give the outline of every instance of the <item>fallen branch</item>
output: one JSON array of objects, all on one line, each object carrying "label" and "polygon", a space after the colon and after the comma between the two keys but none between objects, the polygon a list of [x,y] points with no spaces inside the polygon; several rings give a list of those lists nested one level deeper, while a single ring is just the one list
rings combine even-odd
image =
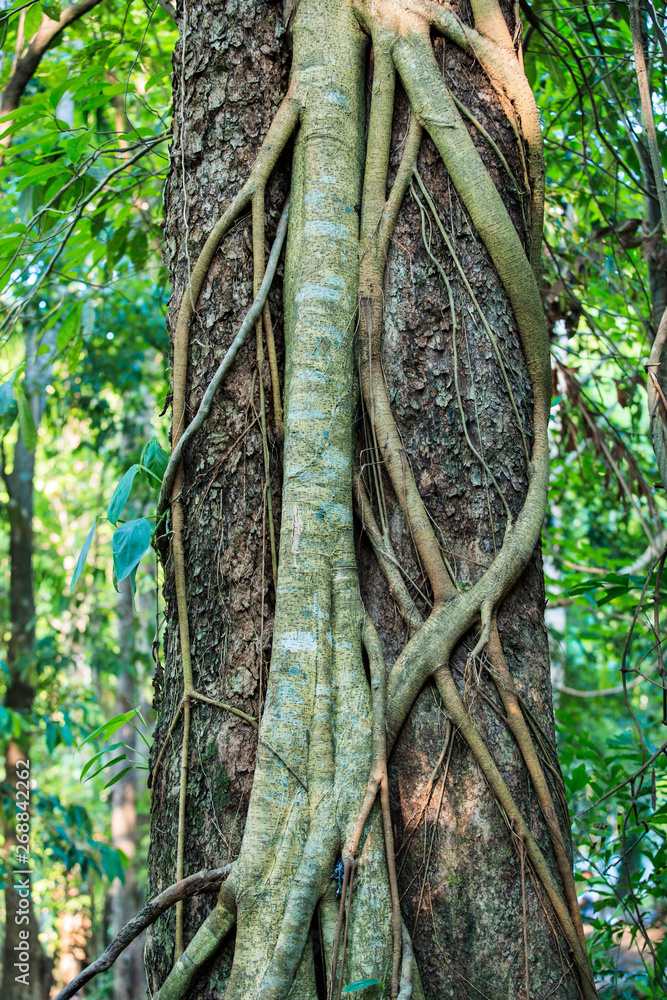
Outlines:
[{"label": "fallen branch", "polygon": [[108,970],[119,956],[142,931],[157,920],[164,912],[180,901],[203,893],[216,891],[230,872],[233,865],[231,864],[219,869],[206,870],[193,874],[169,887],[144,906],[142,910],[119,931],[101,956],[83,970],[67,985],[60,992],[54,1000],[69,1000],[87,983],[97,975]]}]

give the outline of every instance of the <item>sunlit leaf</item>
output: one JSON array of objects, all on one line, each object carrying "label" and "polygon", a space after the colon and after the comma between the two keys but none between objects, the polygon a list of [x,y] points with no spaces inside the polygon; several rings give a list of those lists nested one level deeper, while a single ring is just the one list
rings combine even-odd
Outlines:
[{"label": "sunlit leaf", "polygon": [[107,511],[107,516],[110,522],[115,526],[126,503],[130,493],[135,476],[140,469],[140,464],[134,464],[126,472],[116,487],[109,503]]},{"label": "sunlit leaf", "polygon": [[70,591],[74,594],[74,589],[83,570],[96,528],[97,518],[96,518],[85,540],[78,557],[70,584]]},{"label": "sunlit leaf", "polygon": [[141,518],[128,521],[115,531],[112,540],[112,547],[114,570],[119,583],[130,574],[150,547],[152,531],[150,523],[147,519]]}]

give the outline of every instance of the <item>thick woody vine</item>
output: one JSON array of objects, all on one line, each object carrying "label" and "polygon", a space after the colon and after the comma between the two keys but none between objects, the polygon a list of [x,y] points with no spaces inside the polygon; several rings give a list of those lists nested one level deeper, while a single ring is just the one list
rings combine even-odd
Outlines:
[{"label": "thick woody vine", "polygon": [[[316,996],[311,950],[305,947],[315,907],[319,908],[330,998],[370,967],[388,968],[391,997],[423,996],[409,937],[400,915],[388,802],[387,759],[417,695],[430,677],[436,682],[450,724],[466,742],[497,801],[517,851],[530,865],[568,945],[581,994],[587,1000],[596,997],[571,869],[545,770],[553,769],[536,726],[518,695],[504,657],[495,613],[524,570],[540,538],[548,485],[547,423],[550,399],[549,342],[537,284],[543,211],[544,171],[537,108],[497,0],[471,0],[475,27],[465,26],[451,8],[428,0],[300,0],[293,22],[294,55],[290,85],[245,184],[210,234],[183,295],[174,336],[172,456],[160,497],[160,514],[169,506],[183,676],[183,697],[168,736],[183,722],[176,879],[183,879],[189,727],[197,698],[230,710],[195,691],[190,654],[181,496],[183,447],[206,419],[215,391],[247,333],[255,327],[259,362],[266,334],[276,424],[282,429],[282,405],[267,297],[287,223],[287,207],[266,269],[264,257],[264,187],[291,136],[295,145],[285,276],[284,484],[279,554],[270,538],[276,597],[273,651],[251,800],[240,855],[219,893],[218,904],[184,951],[182,912],[177,912],[174,968],[156,996],[161,1000],[182,998],[196,973],[236,923],[236,945],[226,1000]],[[461,590],[447,565],[404,452],[381,369],[384,272],[399,209],[407,191],[440,234],[502,365],[497,345],[416,164],[422,133],[428,132],[503,284],[516,320],[533,392],[532,452],[524,440],[529,478],[528,493],[515,521],[508,511],[503,543],[493,562],[472,588]],[[227,231],[252,204],[255,302],[188,428],[185,417],[189,324],[209,266]],[[528,255],[461,117],[470,115],[449,92],[436,63],[429,34],[434,29],[482,64],[515,131],[523,165],[521,184],[529,193]],[[540,803],[560,878],[560,885],[530,831],[454,682],[448,659],[465,635],[478,624],[481,632],[471,656],[484,658]],[[361,607],[352,534],[353,502],[399,609],[410,626],[410,639],[387,675],[375,626]],[[383,463],[430,585],[432,606],[425,622],[408,590],[384,520],[381,480],[371,470]],[[411,118],[398,173],[387,195],[394,94],[397,75],[410,101]],[[353,422],[358,378],[366,413],[370,476],[354,472]],[[369,38],[373,46],[374,68],[368,136],[364,138],[364,60]],[[437,264],[451,310],[454,358],[457,348],[456,308],[445,270]],[[344,878],[340,903],[332,898],[331,871],[342,856]],[[267,463],[265,398],[262,390],[259,414]],[[370,665],[370,686],[362,665],[362,642]],[[264,489],[272,528],[268,467]],[[307,608],[312,624],[306,632],[300,614]],[[361,201],[361,221],[349,208]],[[435,262],[424,226],[426,250]],[[457,406],[465,423],[457,382]]]}]

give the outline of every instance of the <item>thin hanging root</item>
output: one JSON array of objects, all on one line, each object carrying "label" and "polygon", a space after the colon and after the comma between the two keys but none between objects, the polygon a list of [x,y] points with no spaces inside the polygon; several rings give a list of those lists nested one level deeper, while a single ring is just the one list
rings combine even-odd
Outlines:
[{"label": "thin hanging root", "polygon": [[273,326],[268,301],[264,305],[263,317],[271,379],[275,425],[280,439],[284,437],[284,423],[278,366]]},{"label": "thin hanging root", "polygon": [[446,718],[446,726],[445,737],[440,755],[432,771],[423,794],[421,804],[413,813],[407,821],[405,829],[405,838],[397,853],[399,855],[406,850],[419,826],[430,801],[433,788],[438,772],[445,758],[445,754],[451,755],[451,744],[453,740],[453,730],[450,721]]},{"label": "thin hanging root", "polygon": [[[176,872],[176,881],[182,881],[184,873],[185,818],[190,724],[191,720],[191,702],[190,697],[186,695],[183,702],[183,732],[179,794],[179,817],[177,843]],[[175,942],[174,955],[177,960],[184,952],[183,926],[183,900],[179,900],[176,905],[175,912]]]},{"label": "thin hanging root", "polygon": [[[354,862],[349,859],[343,859],[343,866],[344,874],[341,892],[341,902],[339,908],[337,923],[335,931],[332,953],[332,959],[329,980],[327,1000],[333,1000],[338,960],[338,955],[343,924],[345,917],[345,907],[347,899],[348,887],[350,883],[351,875],[354,869]],[[343,971],[341,968],[341,979]]]},{"label": "thin hanging root", "polygon": [[489,600],[483,602],[480,610],[481,624],[480,635],[474,647],[467,658],[469,663],[475,660],[487,646],[491,634],[493,611],[493,605]]},{"label": "thin hanging root", "polygon": [[474,756],[491,790],[517,834],[523,840],[528,858],[550,901],[574,957],[584,998],[588,1000],[596,1000],[597,996],[586,950],[581,943],[567,906],[556,885],[543,853],[532,836],[508,788],[465,706],[462,701],[449,667],[441,667],[435,674],[435,679],[444,703],[446,712],[460,732]]},{"label": "thin hanging root", "polygon": [[261,312],[273,280],[287,229],[289,213],[289,198],[280,219],[270,256],[260,288],[237,333],[216,371],[203,396],[196,414],[173,448],[163,479],[157,507],[158,520],[162,519],[174,490],[174,483],[181,461],[183,450],[202,425],[210,410],[217,389]]},{"label": "thin hanging root", "polygon": [[[199,700],[235,715],[250,725],[255,729],[258,729],[258,722],[256,718],[229,704],[212,699],[207,696],[195,691],[190,693],[190,698]],[[169,741],[174,731],[180,717],[180,713],[184,706],[184,699],[182,699],[177,708],[172,719],[167,733],[163,741],[155,763],[149,776],[148,783],[148,787],[152,786]]]},{"label": "thin hanging root", "polygon": [[[459,385],[458,370],[457,323],[454,299],[450,281],[444,269],[432,251],[430,241],[426,233],[426,211],[412,183],[410,189],[412,196],[420,210],[423,242],[428,255],[438,271],[445,285],[448,295],[452,329],[453,365],[456,399],[462,426],[468,447],[477,460],[492,483],[506,510],[506,531],[511,527],[513,518],[505,496],[484,457],[473,445],[468,429]],[[496,353],[502,368],[508,390],[513,400],[511,389],[498,349]],[[529,461],[529,455],[522,428],[519,422],[523,438],[527,461]],[[455,260],[460,273],[465,274],[456,256]],[[423,188],[423,183],[419,174],[415,170],[415,175]],[[491,343],[495,346],[495,339],[491,333]],[[453,248],[448,241],[448,247],[453,253]],[[484,322],[487,321],[477,306]],[[473,299],[476,305],[477,299],[473,295]],[[515,406],[515,411],[518,420],[518,413]],[[471,295],[473,290],[468,286]],[[435,221],[440,222],[439,218]]]},{"label": "thin hanging root", "polygon": [[402,578],[400,564],[395,554],[389,538],[381,533],[374,516],[371,504],[360,476],[355,474],[353,485],[358,515],[365,532],[368,536],[379,564],[388,583],[390,591],[402,615],[415,631],[422,625],[422,617]]},{"label": "thin hanging root", "polygon": [[[265,400],[263,376],[263,364],[264,360],[262,330],[262,317],[260,313],[256,323],[257,360],[260,403],[260,415],[267,509],[274,589],[277,585],[277,561],[270,472],[268,441],[267,437]],[[254,294],[257,296],[265,275],[265,224],[264,201],[264,184],[257,187],[252,200],[254,285]]]},{"label": "thin hanging root", "polygon": [[570,915],[583,949],[587,948],[573,875],[553,800],[532,739],[519,704],[514,683],[505,659],[494,613],[492,620],[488,642],[488,668],[493,678],[507,716],[508,725],[518,745],[535,790],[548,830],[561,878]]},{"label": "thin hanging root", "polygon": [[453,739],[449,745],[446,767],[442,779],[442,786],[435,820],[431,836],[428,852],[424,866],[424,873],[418,901],[415,911],[415,919],[413,929],[413,936],[415,934],[422,903],[424,890],[427,883],[430,860],[435,840],[438,823],[442,807],[453,746]]},{"label": "thin hanging root", "polygon": [[[443,239],[458,271],[462,281],[485,329],[499,364],[503,378],[518,426],[527,463],[530,464],[530,453],[504,360],[496,337],[474,293],[464,269],[446,230],[431,196],[418,171],[415,170],[415,176]],[[455,326],[456,320],[453,305],[453,298],[450,298],[453,318],[454,352],[456,356]],[[511,526],[512,520],[511,514],[503,497],[508,517],[508,526]],[[420,203],[413,190],[412,194],[419,205]],[[442,275],[448,283],[444,271],[440,271]],[[487,474],[494,480],[487,466]],[[478,459],[485,465],[483,459]]]},{"label": "thin hanging root", "polygon": [[[386,714],[386,669],[380,641],[371,619],[365,614],[362,632],[362,641],[367,652],[370,666],[373,722],[371,770],[365,797],[351,836],[343,852],[344,880],[333,950],[330,989],[332,990],[337,966],[338,948],[346,899],[345,891],[349,880],[351,886],[356,866],[356,859],[364,829],[369,818],[379,790],[392,908],[392,917],[391,921],[393,948],[391,996],[396,1000],[399,989],[399,977],[401,958],[401,915],[396,870],[393,833],[390,809],[385,722]],[[340,971],[341,985],[345,958],[345,941]],[[348,911],[351,901],[351,888],[346,902]],[[345,928],[345,940],[347,933],[347,922]]]},{"label": "thin hanging root", "polygon": [[414,962],[414,954],[411,941],[410,936],[404,921],[401,921],[402,939],[402,954],[401,975],[397,1000],[410,1000],[413,990],[412,985],[412,981]]},{"label": "thin hanging root", "polygon": [[345,919],[341,960],[341,966],[337,994],[337,1000],[341,1000],[343,985],[343,977],[345,966],[348,934],[350,923],[351,908],[353,896],[354,882],[356,867],[352,863],[349,879],[347,901],[345,913]]}]

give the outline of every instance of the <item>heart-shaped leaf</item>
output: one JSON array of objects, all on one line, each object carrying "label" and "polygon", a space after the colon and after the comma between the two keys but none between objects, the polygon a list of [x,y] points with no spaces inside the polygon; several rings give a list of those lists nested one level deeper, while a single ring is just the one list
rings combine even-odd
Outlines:
[{"label": "heart-shaped leaf", "polygon": [[112,540],[112,549],[114,569],[118,583],[130,575],[150,546],[152,531],[150,523],[147,519],[141,518],[128,521],[115,531]]}]

